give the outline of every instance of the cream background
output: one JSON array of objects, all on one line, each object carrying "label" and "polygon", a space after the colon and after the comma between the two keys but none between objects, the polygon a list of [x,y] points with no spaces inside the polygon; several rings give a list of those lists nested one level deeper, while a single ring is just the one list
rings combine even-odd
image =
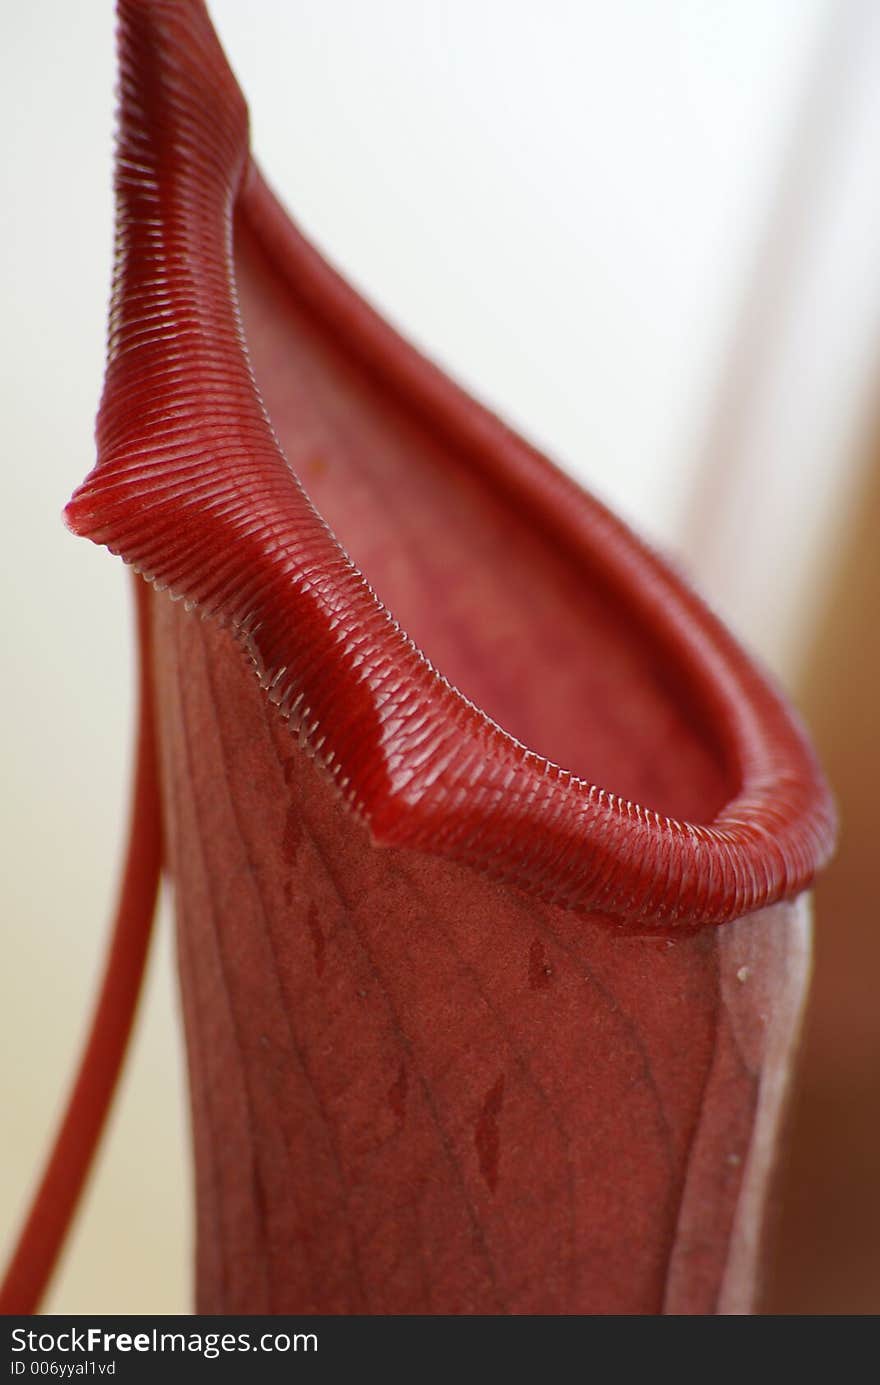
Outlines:
[{"label": "cream background", "polygon": [[[698,0],[546,1],[303,0],[249,5],[219,0],[211,8],[253,111],[253,143],[270,178],[321,246],[420,344],[660,543],[684,555],[747,638],[790,675],[808,635],[812,596],[848,494],[847,475],[880,329],[880,191],[868,151],[880,146],[878,7],[841,0]],[[0,1233],[8,1243],[72,1068],[101,956],[124,830],[131,710],[128,589],[120,564],[63,531],[59,509],[93,461],[91,430],[100,385],[111,248],[112,20],[108,6],[89,0],[38,0],[0,13],[2,390],[4,452],[3,557],[4,570],[2,867],[5,890],[0,1011]],[[123,1089],[47,1311],[187,1312],[191,1234],[183,1077],[166,913]],[[760,390],[747,394],[732,494],[708,504],[719,539],[706,549],[694,511],[694,480],[722,374],[821,46],[849,25],[855,37],[831,77],[830,149],[818,150],[795,206],[796,231],[778,259],[779,298]],[[731,560],[748,534],[750,563]]]}]

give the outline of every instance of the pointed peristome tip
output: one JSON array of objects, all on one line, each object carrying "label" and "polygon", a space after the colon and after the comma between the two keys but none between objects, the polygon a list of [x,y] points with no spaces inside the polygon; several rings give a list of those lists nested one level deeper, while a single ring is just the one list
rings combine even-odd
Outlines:
[{"label": "pointed peristome tip", "polygon": [[[120,236],[107,377],[97,425],[98,463],[63,512],[70,532],[106,546],[149,580],[234,631],[258,671],[264,688],[370,826],[374,841],[446,857],[575,910],[607,915],[630,928],[671,927],[679,932],[735,918],[806,888],[832,848],[833,810],[810,747],[784,702],[695,596],[615,518],[415,352],[346,285],[291,225],[249,159],[244,103],[201,5],[158,3],[121,9],[124,70],[116,192]],[[595,784],[573,772],[594,760],[549,747],[546,760],[477,687],[471,699],[424,635],[401,614],[393,587],[373,586],[337,540],[333,513],[311,501],[297,478],[298,448],[282,449],[258,388],[259,332],[247,340],[246,284],[231,228],[260,269],[273,275],[272,312],[302,311],[346,368],[324,405],[354,388],[341,436],[360,432],[351,421],[366,409],[364,437],[385,426],[391,458],[402,413],[412,462],[424,434],[434,467],[440,449],[481,488],[473,518],[539,530],[620,611],[645,658],[635,664],[653,688],[658,658],[666,680],[683,684],[714,756],[726,762],[722,788],[683,806],[653,798],[653,782],[620,788],[607,757]],[[152,17],[145,27],[128,22],[135,13]],[[682,742],[701,739],[682,724]],[[630,648],[620,664],[633,676]]]},{"label": "pointed peristome tip", "polygon": [[81,495],[83,487],[79,487],[74,493],[70,500],[66,503],[62,511],[62,521],[69,532],[77,537],[87,537],[83,521]]}]

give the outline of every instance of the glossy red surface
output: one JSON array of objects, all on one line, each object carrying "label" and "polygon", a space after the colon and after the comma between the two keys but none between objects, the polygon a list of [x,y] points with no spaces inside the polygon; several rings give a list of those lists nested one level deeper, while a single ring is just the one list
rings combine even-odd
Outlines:
[{"label": "glossy red surface", "polygon": [[829,798],[808,744],[785,704],[696,597],[610,514],[414,352],[327,266],[287,220],[249,158],[245,105],[200,6],[123,5],[117,261],[106,386],[98,423],[98,465],[67,508],[70,527],[119,553],[158,586],[230,626],[249,653],[273,703],[298,727],[380,844],[418,849],[469,865],[568,907],[601,911],[626,928],[694,927],[735,917],[801,891],[829,852],[833,828]]},{"label": "glossy red surface", "polygon": [[163,594],[150,597],[166,862],[175,886],[195,1136],[198,1222],[198,1306],[205,1312],[743,1312],[752,1301],[766,1185],[805,976],[803,923],[788,901],[805,888],[832,848],[833,809],[810,748],[790,709],[686,585],[615,518],[409,347],[343,282],[289,222],[249,156],[246,108],[201,5],[124,0],[120,7],[121,107],[117,177],[118,255],[96,467],[66,510],[70,527],[117,552]]}]

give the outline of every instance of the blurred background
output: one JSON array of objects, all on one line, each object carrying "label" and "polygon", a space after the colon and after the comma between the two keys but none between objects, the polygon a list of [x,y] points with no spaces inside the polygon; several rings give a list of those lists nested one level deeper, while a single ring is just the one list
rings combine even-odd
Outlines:
[{"label": "blurred background", "polygon": [[[812,727],[843,812],[842,850],[816,892],[816,969],[779,1215],[777,1252],[767,1309],[781,1314],[880,1312],[880,1010],[875,995],[880,953],[876,851],[880,581],[880,7],[869,0],[423,0],[265,0],[253,5],[215,0],[210,10],[252,110],[252,144],[269,178],[303,227],[377,306],[434,358],[671,555],[790,691]],[[112,248],[113,18],[109,1],[37,0],[4,7],[0,21],[0,279],[4,312],[0,351],[4,449],[4,567],[2,870],[5,894],[0,1010],[0,1233],[8,1246],[44,1152],[79,1047],[103,950],[125,827],[133,689],[129,588],[120,564],[64,532],[60,507],[92,464]],[[167,901],[124,1084],[47,1312],[188,1312],[192,1229],[182,1052]]]}]

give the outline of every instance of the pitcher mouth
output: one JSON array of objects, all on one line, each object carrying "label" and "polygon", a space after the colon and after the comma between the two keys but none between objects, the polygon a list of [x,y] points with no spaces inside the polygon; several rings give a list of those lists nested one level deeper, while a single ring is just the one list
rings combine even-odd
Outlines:
[{"label": "pitcher mouth", "polygon": [[268,697],[291,722],[381,845],[406,847],[456,860],[539,897],[640,932],[724,922],[800,892],[831,852],[835,824],[829,794],[805,736],[784,701],[682,581],[608,512],[405,343],[330,267],[291,224],[249,156],[246,106],[202,7],[131,7],[124,28],[117,180],[117,256],[106,383],[98,420],[98,463],[66,508],[68,526],[119,554],[153,584],[230,627],[250,654]]}]

